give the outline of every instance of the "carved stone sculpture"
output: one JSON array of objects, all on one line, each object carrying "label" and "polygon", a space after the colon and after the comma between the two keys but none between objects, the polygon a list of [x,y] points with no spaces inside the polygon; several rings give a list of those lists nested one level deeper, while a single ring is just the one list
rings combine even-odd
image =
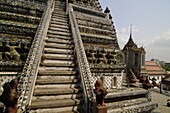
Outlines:
[{"label": "carved stone sculpture", "polygon": [[0,100],[3,104],[4,102],[4,104],[6,108],[5,113],[16,113],[17,109],[17,101],[19,97],[20,94],[17,92],[18,80],[19,79],[15,79],[11,80],[11,81],[4,84],[3,87],[4,90],[1,96],[0,95]]},{"label": "carved stone sculpture", "polygon": [[6,47],[9,47],[9,52],[5,52],[6,59],[13,58],[15,60],[20,61],[20,55],[17,51],[16,49],[19,48],[21,48],[21,44],[20,43],[17,47],[16,45],[15,47],[16,43],[15,41],[11,42],[11,45],[8,44],[10,43],[6,43]]},{"label": "carved stone sculpture", "polygon": [[108,59],[106,57],[106,52],[103,48],[103,50],[99,50],[98,52],[99,56],[99,64],[107,64]]},{"label": "carved stone sculpture", "polygon": [[104,102],[104,98],[107,94],[108,93],[104,87],[103,89],[102,82],[99,80],[97,80],[95,84],[94,94],[95,93],[96,94],[96,98],[97,106],[106,106],[106,104]]},{"label": "carved stone sculpture", "polygon": [[89,50],[90,49],[87,50],[88,58],[89,63],[96,63],[96,59],[97,60],[95,56],[96,56],[96,53],[93,49]]}]

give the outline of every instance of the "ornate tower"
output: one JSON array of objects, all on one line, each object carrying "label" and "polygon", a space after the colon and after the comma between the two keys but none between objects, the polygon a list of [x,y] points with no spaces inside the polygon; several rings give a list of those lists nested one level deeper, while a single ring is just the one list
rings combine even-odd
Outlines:
[{"label": "ornate tower", "polygon": [[130,80],[130,82],[136,82],[135,78],[136,79],[140,79],[144,77],[145,76],[147,76],[147,74],[145,66],[145,55],[146,53],[143,47],[141,47],[139,48],[134,42],[132,38],[132,29],[130,35],[130,36],[128,41],[126,45],[124,47],[122,51],[124,55],[124,63],[126,64],[127,74],[129,76]]}]

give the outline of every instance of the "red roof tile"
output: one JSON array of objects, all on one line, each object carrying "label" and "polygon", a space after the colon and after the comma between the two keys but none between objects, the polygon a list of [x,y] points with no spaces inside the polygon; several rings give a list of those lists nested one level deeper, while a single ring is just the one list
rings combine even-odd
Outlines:
[{"label": "red roof tile", "polygon": [[145,63],[146,67],[148,65],[153,65],[157,66],[157,64],[155,62],[151,61],[146,61]]},{"label": "red roof tile", "polygon": [[161,74],[165,75],[167,73],[161,68],[163,67],[161,67],[154,62],[152,61],[146,61],[145,63],[146,67],[145,65],[146,69],[146,70],[149,75],[153,75],[153,74],[157,75]]}]

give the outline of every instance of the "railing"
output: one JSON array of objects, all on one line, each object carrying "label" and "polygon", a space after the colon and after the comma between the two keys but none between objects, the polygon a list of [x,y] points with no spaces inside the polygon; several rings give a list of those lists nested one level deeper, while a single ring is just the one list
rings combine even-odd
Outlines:
[{"label": "railing", "polygon": [[54,9],[54,0],[48,0],[46,9],[45,9],[41,20],[39,25],[35,36],[30,50],[27,58],[26,63],[23,69],[20,79],[18,87],[18,90],[21,91],[21,95],[18,100],[18,109],[17,113],[21,113],[25,111],[26,111],[27,107],[28,106],[30,105],[33,92],[37,76],[39,64],[40,64],[42,53],[44,46],[44,40],[46,36],[49,24],[53,9]]},{"label": "railing", "polygon": [[71,4],[69,4],[68,8],[69,8],[68,10],[70,22],[72,32],[73,40],[74,38],[75,48],[76,56],[77,56],[79,72],[81,77],[81,80],[83,91],[85,102],[85,108],[84,108],[86,112],[87,113],[93,112],[92,111],[92,106],[95,101],[95,99],[93,91],[93,85],[91,81],[92,81],[92,76],[89,65],[87,59],[83,44],[80,34],[79,30],[75,16],[73,12],[73,9]]}]

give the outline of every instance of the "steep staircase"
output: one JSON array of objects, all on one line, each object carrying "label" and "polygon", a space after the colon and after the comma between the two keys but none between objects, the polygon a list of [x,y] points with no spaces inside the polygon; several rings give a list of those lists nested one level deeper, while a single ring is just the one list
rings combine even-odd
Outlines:
[{"label": "steep staircase", "polygon": [[31,113],[66,113],[79,112],[83,112],[78,110],[81,109],[81,92],[80,83],[78,78],[78,74],[76,71],[76,67],[74,51],[74,46],[72,36],[69,28],[68,21],[68,15],[66,15],[65,8],[65,2],[61,0],[59,0],[55,2],[55,7],[52,15],[51,20],[46,39],[45,38],[44,52],[42,56],[40,65],[38,70],[38,74],[36,84],[34,90],[30,108],[31,109]]}]

